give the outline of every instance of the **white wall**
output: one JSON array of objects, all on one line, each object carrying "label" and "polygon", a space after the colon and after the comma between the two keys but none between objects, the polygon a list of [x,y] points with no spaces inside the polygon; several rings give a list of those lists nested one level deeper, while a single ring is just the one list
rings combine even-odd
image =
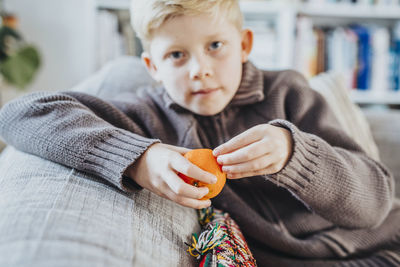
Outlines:
[{"label": "white wall", "polygon": [[6,10],[15,13],[19,19],[19,28],[24,38],[28,41],[36,45],[41,52],[42,58],[42,67],[34,82],[29,87],[29,91],[44,90],[63,90],[71,87],[95,71],[96,64],[95,51],[96,46],[95,29],[96,17],[95,0],[5,0],[5,4]]}]

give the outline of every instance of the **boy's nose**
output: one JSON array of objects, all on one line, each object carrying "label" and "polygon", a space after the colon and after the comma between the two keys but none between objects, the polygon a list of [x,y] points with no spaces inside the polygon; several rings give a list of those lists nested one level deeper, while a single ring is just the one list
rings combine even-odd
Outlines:
[{"label": "boy's nose", "polygon": [[191,66],[190,75],[191,79],[197,80],[206,78],[207,77],[211,77],[212,75],[212,71],[211,67],[209,63],[206,59],[194,59]]}]

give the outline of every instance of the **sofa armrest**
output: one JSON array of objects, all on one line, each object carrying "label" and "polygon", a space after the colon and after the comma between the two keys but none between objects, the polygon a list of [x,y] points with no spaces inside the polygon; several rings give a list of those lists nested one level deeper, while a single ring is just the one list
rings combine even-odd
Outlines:
[{"label": "sofa armrest", "polygon": [[195,210],[183,207],[145,190],[129,195],[106,183],[101,179],[20,151],[8,146],[0,155],[0,266],[53,266],[57,267],[98,266],[159,266],[161,262],[167,266],[195,266],[195,260],[186,251],[185,242],[189,241],[193,232],[199,232],[200,228]]},{"label": "sofa armrest", "polygon": [[367,110],[363,110],[370,125],[371,131],[374,139],[378,147],[381,161],[390,169],[393,174],[396,181],[396,195],[400,197],[400,161],[399,163],[400,155],[400,110]]}]

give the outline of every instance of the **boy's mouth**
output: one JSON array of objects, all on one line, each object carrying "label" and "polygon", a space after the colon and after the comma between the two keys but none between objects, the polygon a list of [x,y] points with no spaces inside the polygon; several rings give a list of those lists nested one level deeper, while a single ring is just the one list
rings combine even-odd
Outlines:
[{"label": "boy's mouth", "polygon": [[203,89],[197,90],[191,93],[194,95],[204,95],[209,94],[216,91],[220,89],[221,88],[207,88]]}]

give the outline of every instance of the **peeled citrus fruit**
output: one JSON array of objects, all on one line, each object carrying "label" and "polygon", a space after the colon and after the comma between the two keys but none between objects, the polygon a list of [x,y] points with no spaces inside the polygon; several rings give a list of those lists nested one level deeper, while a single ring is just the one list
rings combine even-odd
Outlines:
[{"label": "peeled citrus fruit", "polygon": [[216,176],[218,181],[214,184],[209,184],[199,181],[180,173],[178,175],[187,183],[197,187],[202,187],[204,186],[209,188],[209,193],[200,200],[204,200],[212,198],[218,195],[222,190],[226,182],[226,174],[222,170],[222,166],[218,164],[217,160],[213,155],[211,149],[195,149],[186,153],[184,156],[186,158],[191,162],[202,169]]}]

